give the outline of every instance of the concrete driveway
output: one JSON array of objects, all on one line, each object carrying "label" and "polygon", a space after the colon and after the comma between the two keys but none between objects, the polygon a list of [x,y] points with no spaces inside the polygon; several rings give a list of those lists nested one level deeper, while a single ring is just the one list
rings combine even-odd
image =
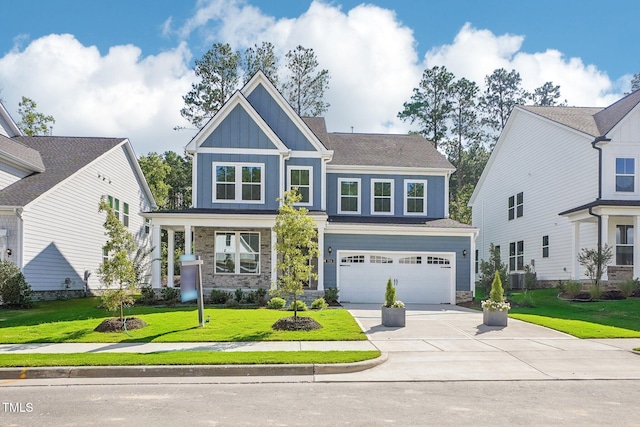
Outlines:
[{"label": "concrete driveway", "polygon": [[616,340],[582,340],[550,329],[509,318],[508,327],[487,327],[482,324],[482,313],[461,307],[446,305],[407,305],[406,328],[389,328],[381,326],[379,304],[343,304],[357,320],[373,345],[388,355],[388,362],[369,370],[353,374],[325,375],[317,380],[364,381],[528,380],[563,379],[640,379],[640,356],[631,352],[632,347],[640,347],[640,339]]}]

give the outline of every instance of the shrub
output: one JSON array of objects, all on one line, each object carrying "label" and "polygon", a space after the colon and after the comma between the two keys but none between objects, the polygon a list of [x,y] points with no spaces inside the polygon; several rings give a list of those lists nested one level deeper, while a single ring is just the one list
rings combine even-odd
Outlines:
[{"label": "shrub", "polygon": [[0,261],[0,297],[4,305],[9,306],[25,308],[31,307],[32,303],[31,294],[31,287],[27,282],[19,268],[15,264],[10,261]]},{"label": "shrub", "polygon": [[255,304],[257,299],[255,291],[249,291],[245,296],[245,302],[248,304]]},{"label": "shrub", "polygon": [[259,288],[255,291],[255,295],[256,299],[255,301],[259,306],[263,306],[266,304],[267,300],[267,290],[263,288]]},{"label": "shrub", "polygon": [[226,304],[229,299],[231,298],[231,294],[225,291],[217,289],[213,289],[211,292],[210,297],[212,305],[213,304]]},{"label": "shrub", "polygon": [[579,294],[581,293],[582,289],[582,283],[577,281],[570,281],[563,285],[564,291],[569,297],[574,298]]},{"label": "shrub", "polygon": [[272,297],[267,303],[267,308],[272,309],[278,310],[284,308],[286,304],[286,300],[282,298],[278,297]]},{"label": "shrub", "polygon": [[325,301],[330,304],[334,304],[338,302],[339,292],[337,288],[327,288],[329,289],[325,289],[324,296]]},{"label": "shrub", "polygon": [[487,309],[490,311],[508,311],[510,308],[510,304],[504,301],[504,291],[500,274],[500,272],[496,270],[494,275],[494,279],[491,286],[490,296],[488,300],[485,300],[481,302],[482,307]]},{"label": "shrub", "polygon": [[157,299],[154,290],[151,285],[143,285],[141,288],[141,296],[139,300],[142,304],[149,305],[156,303]]},{"label": "shrub", "polygon": [[628,297],[633,294],[636,290],[636,289],[640,288],[640,282],[637,278],[635,279],[626,281],[618,284],[618,288],[624,297]]},{"label": "shrub", "polygon": [[603,290],[601,286],[594,284],[589,286],[588,291],[591,297],[591,298],[596,300],[600,299],[603,293]]},{"label": "shrub", "polygon": [[322,310],[328,307],[328,305],[324,298],[317,298],[312,302],[311,307],[312,309],[321,310]]},{"label": "shrub", "polygon": [[289,306],[288,310],[291,311],[306,311],[308,308],[305,302],[300,300],[296,300],[294,305],[293,301]]},{"label": "shrub", "polygon": [[229,298],[226,303],[226,307],[231,308],[239,308],[240,306],[240,302],[232,298]]},{"label": "shrub", "polygon": [[179,294],[179,290],[178,288],[168,287],[164,287],[161,291],[161,296],[164,301],[166,305],[173,306],[178,302]]},{"label": "shrub", "polygon": [[243,301],[244,297],[244,293],[241,288],[237,288],[235,291],[234,298],[236,302],[240,303]]},{"label": "shrub", "polygon": [[392,280],[393,279],[389,278],[386,285],[385,298],[385,302],[384,306],[387,307],[392,307],[396,300],[396,289],[393,285]]}]

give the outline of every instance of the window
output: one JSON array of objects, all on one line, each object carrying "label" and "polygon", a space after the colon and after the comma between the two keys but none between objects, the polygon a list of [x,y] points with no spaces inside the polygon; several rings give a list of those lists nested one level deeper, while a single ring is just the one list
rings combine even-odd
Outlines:
[{"label": "window", "polygon": [[391,264],[393,263],[393,259],[388,257],[377,255],[371,255],[370,258],[370,263],[375,264],[379,263],[382,264]]},{"label": "window", "polygon": [[365,261],[365,256],[363,255],[357,255],[353,256],[341,257],[341,263],[364,263]]},{"label": "window", "polygon": [[427,181],[420,181],[404,180],[405,196],[405,214],[426,214],[426,193]]},{"label": "window", "polygon": [[475,252],[475,273],[477,274],[479,271],[479,258],[478,260],[479,254],[479,250],[476,249]]},{"label": "window", "polygon": [[150,232],[150,228],[151,222],[149,218],[146,218],[145,221],[144,229],[144,233],[148,235]]},{"label": "window", "polygon": [[509,210],[508,212],[509,220],[514,220],[517,216],[518,218],[523,216],[523,191],[514,196],[509,197]]},{"label": "window", "polygon": [[510,243],[509,260],[509,271],[520,271],[524,270],[524,241],[519,241]]},{"label": "window", "polygon": [[231,202],[254,203],[262,203],[264,199],[263,172],[264,164],[238,164],[214,163],[214,202]]},{"label": "window", "polygon": [[129,204],[124,202],[123,203],[123,211],[121,211],[120,206],[120,200],[112,196],[108,195],[107,198],[107,203],[112,209],[116,217],[120,220],[122,215],[122,221],[124,226],[128,228],[129,222]]},{"label": "window", "polygon": [[620,266],[627,265],[633,265],[633,245],[634,241],[633,234],[633,225],[616,225],[616,265]]},{"label": "window", "polygon": [[360,214],[360,179],[356,179],[338,178],[339,196],[339,200],[338,213],[349,213]]},{"label": "window", "polygon": [[260,273],[260,236],[258,232],[221,232],[215,234],[215,272],[218,274],[252,274],[256,275]]},{"label": "window", "polygon": [[406,257],[402,258],[399,260],[399,264],[422,264],[422,257],[420,256],[414,256],[410,257]]},{"label": "window", "polygon": [[616,192],[635,192],[635,158],[616,158],[616,180],[615,184],[616,188]]},{"label": "window", "polygon": [[129,225],[129,204],[123,202],[123,225],[126,227],[130,226]]},{"label": "window", "polygon": [[372,179],[371,184],[371,214],[393,214],[394,209],[393,202],[393,180],[380,180]]},{"label": "window", "polygon": [[299,205],[313,205],[312,172],[312,167],[292,166],[289,169],[289,184],[288,188],[289,190],[297,186],[298,192],[302,197]]},{"label": "window", "polygon": [[549,256],[549,236],[547,235],[542,237],[542,254],[543,258],[548,258]]},{"label": "window", "polygon": [[427,258],[427,264],[448,265],[450,264],[450,261],[447,259],[439,257],[435,257],[429,256]]}]

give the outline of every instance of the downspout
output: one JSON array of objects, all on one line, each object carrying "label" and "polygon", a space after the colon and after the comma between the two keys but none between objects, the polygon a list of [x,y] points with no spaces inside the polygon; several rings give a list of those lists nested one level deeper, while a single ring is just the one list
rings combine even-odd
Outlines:
[{"label": "downspout", "polygon": [[[599,136],[594,139],[591,144],[594,149],[598,150],[598,195],[596,201],[600,201],[602,197],[602,148],[597,146],[598,142],[609,141],[611,140],[603,136]],[[602,216],[593,212],[593,206],[589,206],[588,214],[597,218],[597,242],[598,258],[601,259],[602,255]],[[599,261],[597,267],[598,268],[597,275],[599,279],[602,275],[602,266]]]}]

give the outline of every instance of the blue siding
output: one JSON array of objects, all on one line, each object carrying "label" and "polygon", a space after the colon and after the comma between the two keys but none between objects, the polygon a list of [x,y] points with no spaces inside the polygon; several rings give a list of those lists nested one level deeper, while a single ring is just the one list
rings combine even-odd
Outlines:
[{"label": "blue siding", "polygon": [[[356,235],[334,234],[325,233],[324,246],[324,253],[326,258],[333,258],[335,263],[324,263],[324,288],[336,288],[336,269],[339,263],[336,257],[337,251],[348,250],[375,251],[406,252],[456,252],[456,291],[469,291],[471,274],[470,237],[448,236],[401,236],[379,235]],[[332,246],[332,254],[328,255],[327,248]],[[467,250],[467,256],[463,258],[462,251]]]},{"label": "blue siding", "polygon": [[291,158],[286,161],[285,172],[287,173],[285,187],[288,188],[289,182],[289,176],[286,170],[287,166],[309,166],[313,167],[313,205],[304,207],[310,210],[321,210],[321,159],[295,158]]},{"label": "blue siding", "polygon": [[249,102],[284,143],[289,148],[293,150],[306,151],[316,151],[315,147],[310,143],[286,113],[269,94],[261,83],[247,97]]},{"label": "blue siding", "polygon": [[[240,155],[200,153],[197,157],[197,193],[196,207],[201,208],[236,209],[277,210],[279,206],[277,199],[279,196],[279,156],[255,155],[246,154]],[[213,203],[213,177],[212,170],[213,162],[264,163],[265,167],[263,182],[265,189],[264,204],[236,203]]]},{"label": "blue siding", "polygon": [[201,145],[203,147],[232,148],[267,149],[275,149],[276,147],[272,142],[253,120],[241,105],[237,105],[222,121],[205,140]]},{"label": "blue siding", "polygon": [[445,218],[445,178],[441,176],[397,175],[355,174],[345,174],[327,173],[327,211],[328,215],[338,215],[338,199],[339,191],[337,183],[339,178],[359,178],[361,181],[361,216],[386,216],[384,215],[371,215],[371,179],[381,179],[394,180],[394,217],[400,217],[404,216],[404,182],[406,179],[427,180],[427,211],[426,218],[435,219]]}]

